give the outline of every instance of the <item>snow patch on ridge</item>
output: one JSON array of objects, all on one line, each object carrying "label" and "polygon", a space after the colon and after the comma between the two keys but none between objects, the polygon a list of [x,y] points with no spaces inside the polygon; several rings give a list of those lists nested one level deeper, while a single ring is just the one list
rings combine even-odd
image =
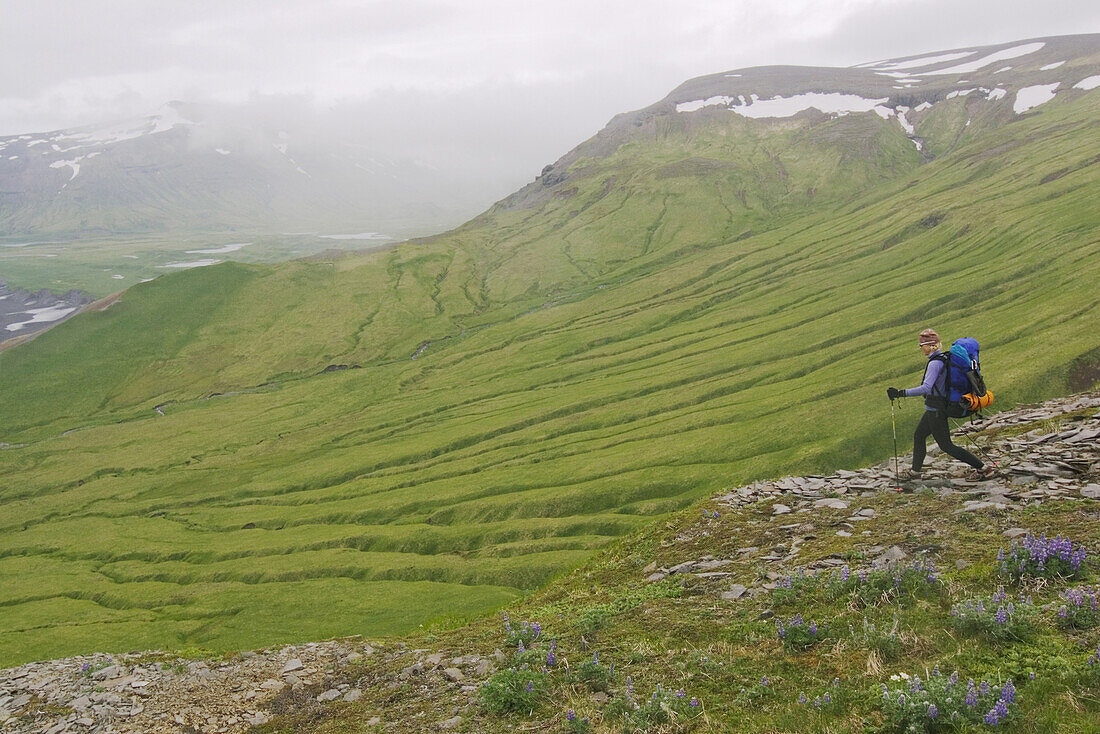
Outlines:
[{"label": "snow patch on ridge", "polygon": [[929,56],[897,62],[887,63],[873,63],[869,65],[875,68],[895,70],[900,69],[908,69],[925,67],[941,63],[945,63],[973,55],[974,51],[967,51]]},{"label": "snow patch on ridge", "polygon": [[[54,137],[53,140],[71,143],[69,147],[57,149],[63,152],[89,147],[97,147],[169,131],[178,125],[193,124],[185,118],[172,106],[166,106],[162,111],[139,120],[129,120],[90,130],[68,130]],[[36,143],[50,141],[34,141]]]},{"label": "snow patch on ridge", "polygon": [[948,68],[923,72],[927,74],[957,74],[977,71],[997,61],[1005,60],[1027,55],[1037,52],[1045,46],[1045,42],[1034,42],[996,52],[976,60]]},{"label": "snow patch on ridge", "polygon": [[874,110],[885,117],[875,108],[887,102],[889,98],[867,99],[854,94],[831,93],[808,93],[789,97],[777,96],[771,99],[761,100],[755,94],[751,96],[751,102],[747,104],[743,95],[736,98],[728,96],[718,96],[677,104],[676,108],[677,112],[691,112],[709,106],[723,106],[740,115],[754,119],[770,117],[790,117],[806,109],[815,108],[824,113],[844,115],[853,112],[865,112]]},{"label": "snow patch on ridge", "polygon": [[1061,66],[1067,62],[1063,61],[1060,61],[1054,63],[1048,64],[1040,67],[1040,71],[1047,71],[1055,69]]},{"label": "snow patch on ridge", "polygon": [[1080,89],[1088,91],[1097,88],[1100,84],[1100,75],[1095,75],[1086,78],[1075,84],[1073,88]]},{"label": "snow patch on ridge", "polygon": [[1052,84],[1038,85],[1022,88],[1017,92],[1015,101],[1013,105],[1013,109],[1016,114],[1020,114],[1026,111],[1049,101],[1055,97],[1055,91],[1061,83],[1056,82]]}]

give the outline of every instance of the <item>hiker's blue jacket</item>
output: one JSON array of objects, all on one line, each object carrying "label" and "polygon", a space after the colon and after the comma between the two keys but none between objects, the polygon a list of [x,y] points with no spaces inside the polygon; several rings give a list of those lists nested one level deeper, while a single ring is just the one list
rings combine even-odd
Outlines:
[{"label": "hiker's blue jacket", "polygon": [[[926,410],[935,410],[944,406],[936,404],[946,397],[946,375],[943,361],[936,358],[942,354],[941,350],[936,350],[929,355],[923,382],[920,386],[906,389],[902,391],[902,396],[926,396],[925,406]],[[930,398],[939,398],[939,401],[928,399]]]}]

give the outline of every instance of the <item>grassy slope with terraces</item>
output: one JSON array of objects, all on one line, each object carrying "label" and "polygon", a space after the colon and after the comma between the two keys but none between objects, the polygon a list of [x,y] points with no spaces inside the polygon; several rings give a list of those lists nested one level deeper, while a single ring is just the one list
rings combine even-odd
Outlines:
[{"label": "grassy slope with terraces", "polygon": [[[1015,121],[983,121],[927,165],[895,124],[872,114],[762,122],[709,111],[658,118],[609,156],[580,156],[569,185],[524,208],[504,203],[447,236],[368,256],[274,266],[218,265],[135,286],[108,312],[85,314],[0,357],[0,403],[0,540],[0,665],[99,649],[208,647],[230,649],[353,633],[396,634],[442,616],[468,616],[502,604],[581,562],[614,539],[725,487],[758,477],[860,464],[889,450],[889,421],[881,386],[915,382],[921,365],[911,334],[932,323],[945,335],[976,334],[983,340],[983,362],[1005,404],[1065,393],[1075,367],[1097,362],[1100,259],[1096,126],[1100,92],[1065,94]],[[318,375],[329,363],[362,367]],[[943,117],[967,112],[945,104]]]},{"label": "grassy slope with terraces", "polygon": [[[495,734],[513,731],[568,732],[567,710],[590,720],[594,734],[700,732],[812,734],[850,732],[903,732],[884,716],[880,685],[909,693],[902,673],[928,681],[936,667],[944,677],[960,672],[959,698],[964,697],[968,677],[1000,687],[1010,678],[1018,689],[1009,720],[994,727],[972,724],[929,726],[914,731],[1086,734],[1100,729],[1100,669],[1087,663],[1100,641],[1100,627],[1068,628],[1058,623],[1063,591],[1096,584],[1100,541],[1100,503],[1094,500],[1049,501],[1001,510],[964,511],[965,494],[944,495],[931,486],[913,493],[878,492],[843,495],[849,509],[813,508],[777,516],[773,505],[799,499],[781,496],[734,508],[710,498],[613,544],[591,561],[507,610],[516,628],[522,620],[539,621],[544,632],[532,647],[531,671],[542,671],[550,637],[557,641],[557,662],[532,708],[500,715],[472,705],[438,671],[400,680],[399,671],[419,658],[415,653],[384,660],[382,653],[339,672],[327,685],[345,682],[362,687],[364,697],[354,704],[319,705],[309,695],[284,697],[281,716],[257,730],[272,734],[345,734],[424,731],[460,705],[462,724],[455,730]],[[934,560],[936,580],[904,596],[833,594],[828,586],[841,569],[822,570],[818,587],[797,586],[785,596],[773,591],[728,602],[717,597],[732,581],[760,586],[772,571],[782,576],[826,559],[844,559],[854,580],[884,548],[897,545],[910,555],[899,567]],[[612,701],[625,697],[627,675],[632,679],[636,699],[643,703],[658,686],[697,698],[705,715],[675,723],[624,725],[575,673],[598,650],[600,663],[617,671],[608,691]],[[1010,527],[1066,537],[1090,552],[1082,579],[1030,577],[1016,583],[998,573],[997,549],[1011,550]],[[1003,640],[955,627],[951,609],[965,599],[988,598],[1003,587],[1010,602],[1029,595],[1037,612],[1030,626]],[[408,649],[440,651],[444,658],[503,650],[513,665],[517,646],[507,644],[502,613],[458,628],[421,631],[402,640]],[[976,434],[975,438],[1003,460],[1013,461],[996,440],[1028,431],[1038,436],[1074,427],[1074,414]],[[646,583],[649,570],[707,557],[733,560],[720,568],[730,576],[718,580],[688,575]],[[821,641],[804,651],[786,649],[777,635],[776,619],[788,621],[797,614],[820,625]],[[876,514],[855,528],[844,520],[859,508]],[[781,562],[762,559],[771,552],[783,554],[797,546],[798,554]],[[883,631],[893,630],[896,642],[882,645]],[[865,622],[880,632],[864,637]],[[849,538],[835,533],[846,528],[855,531]],[[1094,407],[1075,416],[1095,416]],[[814,706],[827,693],[832,701]]]}]

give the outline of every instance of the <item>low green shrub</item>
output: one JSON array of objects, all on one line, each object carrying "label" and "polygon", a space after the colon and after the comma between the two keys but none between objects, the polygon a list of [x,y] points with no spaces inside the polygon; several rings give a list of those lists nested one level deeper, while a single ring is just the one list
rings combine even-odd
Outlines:
[{"label": "low green shrub", "polygon": [[547,674],[524,668],[511,668],[496,673],[483,684],[479,693],[479,702],[483,709],[491,713],[532,712],[547,690]]},{"label": "low green shrub", "polygon": [[504,619],[506,638],[507,644],[519,646],[521,644],[529,647],[541,636],[542,630],[541,625],[537,622],[532,622],[524,621],[518,626],[513,626],[508,615],[504,614]]},{"label": "low green shrub", "polygon": [[601,630],[606,629],[613,614],[612,610],[602,607],[592,607],[585,610],[578,615],[576,625],[578,631],[582,634],[589,634]]},{"label": "low green shrub", "polygon": [[819,586],[819,579],[815,576],[805,574],[803,568],[797,568],[793,574],[779,579],[776,583],[776,587],[772,592],[773,602],[777,605],[784,605],[793,603],[806,596]]},{"label": "low green shrub", "polygon": [[644,700],[636,699],[631,680],[628,676],[626,690],[623,696],[611,699],[604,709],[604,715],[608,720],[621,722],[624,732],[646,731],[664,725],[689,720],[701,715],[702,707],[698,699],[688,696],[685,691],[679,690],[672,693],[658,686],[649,698]]},{"label": "low green shrub", "polygon": [[564,731],[570,734],[589,734],[592,730],[592,725],[587,717],[581,718],[577,717],[575,712],[571,709],[567,711],[566,716]]},{"label": "low green shrub", "polygon": [[878,627],[865,618],[862,621],[862,627],[857,631],[849,624],[849,636],[854,645],[863,649],[876,652],[882,659],[888,662],[899,658],[902,651],[900,638],[897,632],[898,623],[896,617],[890,629]]},{"label": "low green shrub", "polygon": [[859,571],[853,574],[846,565],[831,578],[827,588],[830,597],[834,599],[849,597],[863,607],[895,601],[905,603],[919,597],[931,596],[939,591],[940,586],[934,563],[927,559],[919,559],[904,566],[899,564]]},{"label": "low green shrub", "polygon": [[981,634],[995,641],[1020,640],[1028,639],[1034,633],[1037,614],[1035,607],[1027,600],[1020,600],[1016,603],[1009,601],[1002,587],[992,597],[968,599],[958,603],[952,608],[951,614],[954,627],[965,634],[973,635]]},{"label": "low green shrub", "polygon": [[599,654],[597,650],[591,661],[585,661],[573,671],[573,677],[575,681],[586,686],[594,692],[608,691],[615,679],[614,665],[604,666],[599,661]]}]

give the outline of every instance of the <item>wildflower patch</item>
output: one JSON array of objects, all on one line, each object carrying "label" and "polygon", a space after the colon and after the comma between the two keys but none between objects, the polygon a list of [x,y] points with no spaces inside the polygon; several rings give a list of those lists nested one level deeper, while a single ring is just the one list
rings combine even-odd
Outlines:
[{"label": "wildflower patch", "polygon": [[1015,581],[1026,577],[1049,578],[1066,578],[1070,579],[1083,578],[1087,573],[1087,551],[1080,545],[1073,542],[1059,534],[1056,538],[1048,539],[1045,534],[1037,537],[1028,533],[1020,544],[1013,543],[1007,553],[1001,548],[996,559],[1000,562],[999,573]]},{"label": "wildflower patch", "polygon": [[776,620],[776,632],[786,652],[801,652],[817,644],[825,638],[826,630],[824,626],[819,626],[816,621],[805,622],[800,614],[796,614],[793,618],[785,622],[779,619]]},{"label": "wildflower patch", "polygon": [[1057,612],[1055,619],[1058,626],[1064,629],[1072,629],[1085,630],[1093,628],[1100,624],[1100,610],[1098,610],[1098,598],[1100,591],[1093,587],[1078,587],[1063,591],[1060,595],[1062,603]]},{"label": "wildflower patch", "polygon": [[649,698],[642,699],[636,698],[632,681],[628,676],[626,690],[624,695],[611,700],[604,709],[605,717],[613,721],[620,721],[626,731],[646,731],[657,726],[690,720],[702,714],[702,707],[699,699],[689,696],[683,689],[671,692],[658,685]]},{"label": "wildflower patch", "polygon": [[882,710],[888,722],[898,731],[914,734],[955,731],[962,725],[983,723],[994,726],[1007,722],[1016,716],[1016,688],[1010,679],[998,688],[984,680],[978,685],[972,678],[962,685],[957,671],[948,676],[942,676],[936,668],[926,680],[903,673],[891,676],[891,680],[902,685],[892,688],[886,684],[881,684]]}]

